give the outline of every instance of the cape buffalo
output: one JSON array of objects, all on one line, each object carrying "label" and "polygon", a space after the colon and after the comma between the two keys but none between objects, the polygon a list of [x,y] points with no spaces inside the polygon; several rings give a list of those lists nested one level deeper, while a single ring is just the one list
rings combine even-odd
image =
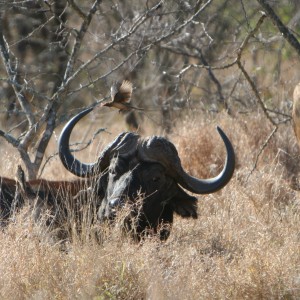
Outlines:
[{"label": "cape buffalo", "polygon": [[[188,174],[183,168],[175,146],[164,137],[156,136],[144,138],[135,133],[127,132],[122,133],[110,144],[104,149],[95,163],[88,164],[81,162],[72,155],[69,146],[69,140],[73,129],[77,122],[90,112],[94,108],[89,108],[75,115],[64,127],[59,139],[59,156],[66,169],[77,176],[88,178],[97,178],[96,193],[99,199],[98,219],[101,223],[106,220],[113,220],[120,209],[129,204],[131,208],[130,218],[135,220],[134,224],[127,222],[127,227],[134,229],[138,237],[149,231],[159,234],[161,240],[165,240],[170,235],[170,226],[163,226],[172,224],[174,213],[186,218],[197,218],[197,198],[188,194],[185,190],[197,194],[206,194],[216,192],[225,186],[232,177],[235,166],[235,154],[231,143],[223,131],[218,127],[217,129],[225,145],[227,153],[226,161],[222,171],[218,176],[208,179],[198,179]],[[137,199],[141,200],[141,205],[136,205]]]},{"label": "cape buffalo", "polygon": [[[73,209],[75,205],[80,205],[81,200],[78,196],[82,191],[86,190],[91,183],[87,180],[59,181],[54,181],[42,179],[39,179],[27,181],[25,178],[25,174],[20,166],[18,166],[17,174],[15,179],[0,177],[0,224],[3,226],[7,225],[13,216],[27,203],[32,209],[32,215],[36,221],[47,208],[50,214],[48,218],[55,221],[53,222],[62,221],[62,216],[66,217],[68,213],[65,209],[74,210],[73,214],[76,214],[76,210]],[[77,203],[73,203],[75,198]]]}]

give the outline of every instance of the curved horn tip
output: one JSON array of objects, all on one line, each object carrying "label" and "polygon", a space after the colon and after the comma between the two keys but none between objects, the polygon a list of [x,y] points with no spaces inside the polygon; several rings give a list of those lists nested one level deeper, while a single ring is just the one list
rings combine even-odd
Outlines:
[{"label": "curved horn tip", "polygon": [[224,135],[224,132],[217,124],[216,128],[220,135],[221,134],[223,133]]},{"label": "curved horn tip", "polygon": [[216,126],[216,128],[219,134],[222,138],[224,141],[224,139],[229,140],[228,136],[227,136],[223,130],[218,126]]},{"label": "curved horn tip", "polygon": [[217,130],[221,137],[225,145],[227,151],[227,155],[225,164],[220,174],[213,178],[205,179],[199,179],[188,175],[184,170],[181,174],[181,179],[180,185],[188,190],[193,192],[197,194],[206,194],[215,192],[219,190],[225,186],[229,182],[233,175],[235,167],[235,155],[233,147],[228,137],[218,125]]},{"label": "curved horn tip", "polygon": [[81,118],[90,112],[94,109],[94,106],[90,107],[86,109],[85,109],[79,113],[74,117],[72,118],[76,118],[75,117],[82,119]]},{"label": "curved horn tip", "polygon": [[58,150],[60,159],[65,168],[76,176],[85,177],[90,173],[91,173],[93,168],[93,164],[86,164],[82,163],[75,158],[72,154],[69,147],[69,140],[73,129],[79,120],[92,111],[94,107],[90,107],[80,112],[71,118],[63,128],[58,140]]}]

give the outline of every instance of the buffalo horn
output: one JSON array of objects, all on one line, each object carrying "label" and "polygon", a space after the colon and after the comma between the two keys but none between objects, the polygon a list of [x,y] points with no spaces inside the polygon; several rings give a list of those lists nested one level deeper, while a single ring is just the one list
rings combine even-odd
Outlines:
[{"label": "buffalo horn", "polygon": [[188,174],[182,167],[178,153],[174,145],[162,137],[157,137],[155,136],[144,140],[139,147],[139,154],[141,159],[146,161],[159,162],[165,167],[170,176],[174,178],[182,187],[196,194],[206,194],[215,192],[219,190],[227,184],[231,178],[233,174],[235,166],[235,156],[232,144],[221,128],[217,127],[217,129],[226,147],[227,155],[224,167],[220,174],[213,178],[207,179],[199,179]]},{"label": "buffalo horn", "polygon": [[86,115],[91,112],[93,108],[89,108],[74,116],[64,127],[59,138],[58,144],[59,152],[59,156],[62,162],[66,169],[72,173],[77,176],[84,177],[89,177],[104,171],[108,167],[110,162],[110,158],[116,153],[122,157],[126,157],[130,155],[136,151],[139,135],[132,133],[122,133],[110,144],[103,150],[98,159],[97,163],[83,163],[76,159],[72,154],[69,147],[69,142],[72,131],[77,122]]}]

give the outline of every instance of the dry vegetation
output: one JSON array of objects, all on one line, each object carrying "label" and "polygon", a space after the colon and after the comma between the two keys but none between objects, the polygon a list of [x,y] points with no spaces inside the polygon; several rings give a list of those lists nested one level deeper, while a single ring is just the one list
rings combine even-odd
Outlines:
[{"label": "dry vegetation", "polygon": [[[0,128],[13,136],[19,145],[29,128],[15,96],[25,91],[29,93],[27,97],[38,120],[53,101],[44,100],[45,95],[51,99],[59,86],[66,84],[56,79],[70,76],[63,66],[69,61],[73,42],[77,40],[82,44],[73,64],[74,72],[96,54],[104,52],[69,85],[70,95],[61,94],[57,120],[58,127],[64,124],[71,115],[108,95],[111,83],[121,79],[131,79],[134,85],[133,104],[146,109],[146,113],[136,115],[142,135],[165,134],[170,124],[169,138],[177,147],[185,169],[192,174],[203,178],[212,176],[220,171],[225,156],[224,146],[215,129],[217,124],[227,133],[233,143],[237,158],[236,171],[230,183],[218,193],[198,197],[198,220],[183,220],[177,216],[169,239],[163,243],[152,237],[139,244],[121,233],[119,221],[113,228],[96,225],[90,226],[89,218],[83,223],[81,233],[75,230],[74,218],[69,218],[64,227],[70,234],[68,242],[59,240],[57,229],[46,227],[47,212],[39,222],[32,222],[29,208],[25,207],[0,234],[0,299],[14,300],[23,299],[152,299],[300,299],[300,152],[289,120],[292,90],[299,81],[299,58],[268,18],[243,50],[241,61],[256,86],[263,101],[278,129],[269,142],[265,143],[274,127],[262,112],[253,91],[236,65],[229,68],[222,67],[235,61],[238,50],[261,16],[261,6],[250,1],[204,1],[212,4],[193,22],[185,23],[196,13],[185,4],[192,1],[164,1],[133,34],[127,32],[153,1],[102,1],[83,40],[77,33],[83,21],[72,7],[76,2],[86,14],[94,1],[56,1],[31,1],[47,8],[46,20],[32,19],[43,26],[30,28],[25,38],[17,31],[32,22],[31,16],[5,8],[7,24],[4,33],[12,52],[20,62],[22,89],[15,94],[11,91],[13,78],[6,78],[5,63],[1,66]],[[101,149],[127,126],[123,115],[105,108],[96,107],[93,114],[81,121],[72,135],[72,142],[87,142],[96,130],[103,127],[109,128],[96,137],[91,146],[75,155],[86,162],[93,161]],[[0,175],[14,178],[18,164],[24,164],[17,149],[1,137]],[[299,1],[269,1],[285,23],[299,39]],[[56,155],[44,167],[37,164],[43,178],[60,180],[72,177],[62,166]],[[49,31],[59,34],[47,36],[46,45],[34,58],[30,51],[20,52],[19,42],[35,37],[41,39],[44,27]],[[55,128],[45,152],[44,161],[57,151],[57,139],[61,128]],[[42,133],[36,135],[27,151],[30,158],[34,159],[40,141],[44,137]],[[64,18],[57,18],[55,9],[47,11],[50,3],[66,8]],[[64,48],[53,49],[53,39],[64,42],[63,38],[69,39]],[[163,106],[168,108],[169,115],[167,121],[162,117]],[[53,57],[60,57],[65,62],[56,64]],[[30,1],[16,1],[21,7]],[[157,44],[157,38],[171,35]],[[231,114],[222,112],[227,105]],[[20,25],[16,16],[24,16]],[[3,0],[2,6],[14,3]],[[114,44],[123,35],[126,39]],[[183,23],[187,26],[179,30]],[[265,147],[258,157],[264,143]]]},{"label": "dry vegetation", "polygon": [[198,209],[199,216],[198,220],[183,220],[176,217],[170,238],[163,244],[153,238],[138,244],[121,234],[118,227],[101,229],[102,239],[99,244],[85,232],[82,236],[73,236],[73,242],[62,245],[55,237],[55,233],[46,228],[41,220],[39,224],[31,222],[23,211],[7,229],[1,232],[0,299],[267,299],[298,299],[300,295],[300,239],[299,235],[300,221],[300,209],[299,192],[293,189],[300,167],[299,153],[290,124],[281,126],[279,131],[267,146],[260,157],[257,168],[251,173],[255,158],[271,129],[263,115],[242,115],[232,118],[224,113],[208,117],[203,114],[200,120],[188,121],[179,126],[171,138],[177,146],[184,165],[192,173],[202,177],[209,176],[217,172],[223,160],[224,150],[215,128],[216,124],[220,125],[229,135],[233,142],[237,156],[237,168],[234,177],[228,186],[218,193],[200,197]]}]

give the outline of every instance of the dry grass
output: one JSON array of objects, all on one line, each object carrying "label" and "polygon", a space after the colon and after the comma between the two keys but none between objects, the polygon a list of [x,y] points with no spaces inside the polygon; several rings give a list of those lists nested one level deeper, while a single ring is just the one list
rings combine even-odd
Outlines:
[{"label": "dry grass", "polygon": [[177,146],[185,168],[195,175],[203,177],[211,176],[219,171],[224,158],[224,149],[214,125],[219,124],[233,141],[237,156],[237,168],[234,177],[228,186],[216,194],[199,197],[199,218],[195,220],[183,220],[176,217],[170,238],[164,243],[160,243],[154,238],[146,240],[141,244],[137,244],[120,233],[118,226],[111,229],[102,227],[102,240],[100,244],[93,239],[73,239],[72,243],[65,244],[63,252],[61,245],[44,225],[42,219],[38,224],[20,216],[7,229],[0,233],[1,252],[0,273],[0,299],[163,299],[300,299],[300,201],[298,192],[291,188],[292,180],[298,176],[300,163],[296,141],[289,125],[284,125],[266,148],[259,160],[258,167],[249,175],[259,148],[272,130],[262,116],[237,117],[233,118],[220,114],[214,119],[208,120],[203,117],[203,123],[198,125],[188,122],[176,130],[177,134],[171,138]]}]

